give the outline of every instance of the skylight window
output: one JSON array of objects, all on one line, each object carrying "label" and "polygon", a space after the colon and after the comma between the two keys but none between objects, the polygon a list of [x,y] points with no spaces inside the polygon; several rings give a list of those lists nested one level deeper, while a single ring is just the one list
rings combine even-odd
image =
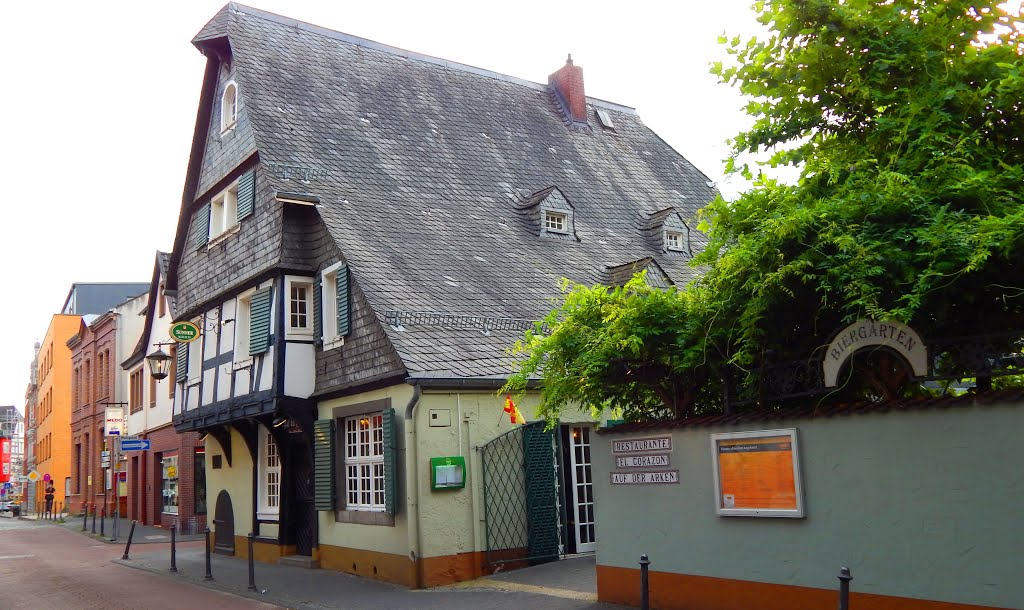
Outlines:
[{"label": "skylight window", "polygon": [[603,128],[614,131],[615,127],[610,115],[606,110],[598,108],[596,112],[599,122]]},{"label": "skylight window", "polygon": [[561,233],[567,233],[567,214],[549,211],[544,211],[544,227],[546,231]]}]

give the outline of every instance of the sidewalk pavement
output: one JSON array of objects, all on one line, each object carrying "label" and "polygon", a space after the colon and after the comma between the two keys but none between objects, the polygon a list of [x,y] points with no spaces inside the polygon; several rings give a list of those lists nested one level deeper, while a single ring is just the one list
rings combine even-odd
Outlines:
[{"label": "sidewalk pavement", "polygon": [[[60,526],[84,535],[88,535],[102,542],[124,545],[127,540],[132,523],[126,519],[118,519],[117,528],[117,537],[114,536],[114,520],[110,518],[101,519],[97,516],[95,522],[91,513],[86,521],[81,517],[64,515],[64,523],[39,517],[34,514],[21,514],[19,519],[31,521],[38,521]],[[171,539],[171,530],[149,525],[136,524],[136,528],[132,540],[132,545],[152,543],[169,543]],[[204,541],[204,533],[190,535],[176,532],[176,542]],[[0,513],[0,516],[6,516],[6,513]]]},{"label": "sidewalk pavement", "polygon": [[114,559],[118,563],[241,596],[300,610],[312,610],[342,608],[442,608],[446,610],[487,608],[517,610],[529,608],[611,609],[618,606],[596,603],[596,594],[568,589],[512,582],[511,573],[504,574],[505,582],[488,578],[427,590],[412,590],[396,585],[328,570],[313,570],[290,566],[256,563],[254,567],[255,592],[248,589],[248,561],[220,555],[211,556],[212,581],[205,580],[205,549],[195,547],[178,550],[176,557],[177,573],[171,573],[168,552],[133,551],[129,560]]},{"label": "sidewalk pavement", "polygon": [[[114,558],[113,562],[196,585],[292,609],[307,610],[346,608],[442,608],[446,610],[494,609],[521,610],[526,608],[613,609],[620,606],[597,603],[595,592],[593,555],[572,558],[435,589],[417,590],[330,570],[310,569],[274,564],[254,563],[255,591],[248,589],[248,562],[243,559],[216,554],[211,555],[211,580],[205,580],[205,549],[203,545],[191,544],[176,549],[176,573],[170,572],[169,531],[154,527],[137,525],[128,559]],[[91,535],[91,515],[89,529],[82,533],[82,518],[66,520],[64,524],[47,522],[123,549],[127,539],[127,528],[123,529],[116,543],[109,541],[109,529],[105,538]],[[176,537],[181,542],[203,540],[201,535]],[[145,543],[166,543],[158,548]]]}]

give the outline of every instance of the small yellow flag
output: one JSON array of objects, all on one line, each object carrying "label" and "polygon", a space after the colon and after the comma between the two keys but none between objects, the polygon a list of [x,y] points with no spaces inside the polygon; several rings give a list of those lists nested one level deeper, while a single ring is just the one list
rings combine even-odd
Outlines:
[{"label": "small yellow flag", "polygon": [[507,394],[505,404],[504,411],[509,414],[511,424],[525,424],[526,420],[512,400],[510,395]]}]

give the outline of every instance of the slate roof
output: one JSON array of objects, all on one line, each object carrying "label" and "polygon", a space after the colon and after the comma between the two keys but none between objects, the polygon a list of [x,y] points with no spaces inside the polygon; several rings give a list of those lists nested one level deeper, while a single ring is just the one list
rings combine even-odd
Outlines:
[{"label": "slate roof", "polygon": [[89,314],[95,314],[100,315],[125,302],[146,292],[149,285],[148,283],[97,283],[75,282],[70,289],[61,313],[82,315]]},{"label": "slate roof", "polygon": [[[122,368],[129,369],[137,365],[147,355],[147,351],[150,347],[150,337],[153,319],[158,310],[155,306],[159,293],[160,278],[167,276],[171,253],[156,251],[154,269],[148,292],[150,298],[144,310],[145,318],[143,330],[136,345],[131,353],[121,364]],[[167,297],[167,303],[168,313],[174,318],[174,298]]]},{"label": "slate roof", "polygon": [[[430,312],[535,320],[547,313],[560,293],[560,278],[588,284],[600,283],[608,268],[651,257],[676,286],[685,284],[694,274],[687,257],[657,251],[640,229],[640,219],[670,206],[689,218],[717,194],[705,176],[643,124],[633,109],[588,97],[589,128],[568,125],[548,86],[398,49],[232,3],[197,35],[197,46],[224,44],[214,36],[226,32],[242,100],[253,126],[260,160],[278,192],[303,192],[318,196],[320,215],[349,262],[355,279],[380,317],[387,311]],[[507,374],[511,363],[504,351],[522,332],[483,332],[419,324],[383,325],[411,375],[490,376]],[[538,236],[520,211],[528,197],[556,186],[573,207],[577,241]],[[613,118],[615,131],[602,129],[594,114],[598,106]],[[316,170],[307,181],[294,179],[294,168]]]}]

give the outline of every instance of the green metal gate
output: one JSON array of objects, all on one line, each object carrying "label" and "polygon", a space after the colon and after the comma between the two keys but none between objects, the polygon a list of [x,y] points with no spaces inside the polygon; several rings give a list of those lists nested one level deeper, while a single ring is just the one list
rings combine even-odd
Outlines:
[{"label": "green metal gate", "polygon": [[486,540],[486,564],[491,565],[515,562],[541,563],[558,559],[561,549],[556,457],[558,438],[554,430],[546,431],[544,422],[536,422],[518,427],[496,438],[481,448],[484,494],[484,509]]}]

